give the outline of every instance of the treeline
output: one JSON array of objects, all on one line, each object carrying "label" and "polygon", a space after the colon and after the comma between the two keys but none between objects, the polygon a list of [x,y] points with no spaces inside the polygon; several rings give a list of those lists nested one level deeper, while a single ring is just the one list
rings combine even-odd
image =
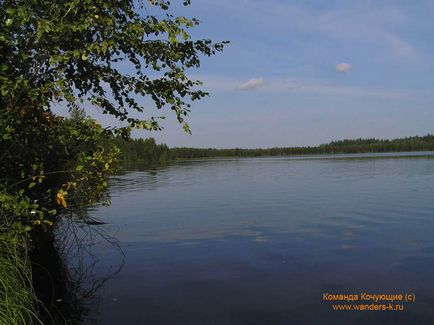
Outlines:
[{"label": "treeline", "polygon": [[417,151],[430,151],[434,150],[434,135],[429,134],[425,136],[417,136],[388,140],[371,138],[367,139],[344,140],[329,142],[331,143],[319,146],[320,151],[324,150],[328,153],[354,153],[377,152],[394,152]]},{"label": "treeline", "polygon": [[192,148],[184,147],[170,148],[164,144],[157,144],[153,138],[124,140],[120,138],[115,139],[116,144],[121,150],[121,160],[125,162],[135,162],[139,161],[148,164],[158,164],[178,159],[212,158],[213,157],[249,157],[272,156],[286,156],[297,155],[320,154],[366,153],[387,152],[422,151],[434,151],[434,135],[429,135],[423,136],[418,136],[394,139],[390,140],[370,138],[371,139],[347,139],[328,143],[317,146],[297,147],[280,147],[261,149],[244,149],[240,148],[226,149],[204,148]]},{"label": "treeline", "polygon": [[172,159],[170,156],[170,150],[168,146],[164,144],[157,144],[153,138],[141,139],[134,139],[126,140],[120,137],[115,137],[113,140],[115,145],[121,150],[119,157],[120,161],[127,163],[143,163],[151,165],[163,164]]}]

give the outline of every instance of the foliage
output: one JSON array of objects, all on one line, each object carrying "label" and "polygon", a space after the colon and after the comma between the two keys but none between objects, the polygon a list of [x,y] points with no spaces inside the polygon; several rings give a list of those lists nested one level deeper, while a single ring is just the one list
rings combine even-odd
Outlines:
[{"label": "foliage", "polygon": [[[2,163],[0,167],[0,201],[2,205],[0,219],[0,230],[24,235],[36,227],[49,228],[63,209],[78,210],[101,199],[107,185],[106,178],[114,172],[118,152],[110,139],[113,134],[85,116],[80,108],[86,102],[106,113],[126,122],[128,126],[114,131],[125,137],[133,127],[148,129],[161,129],[155,116],[141,121],[134,112],[144,112],[143,98],[150,98],[158,109],[168,106],[175,112],[179,122],[189,131],[185,118],[189,111],[191,101],[204,97],[208,94],[196,88],[201,82],[187,78],[188,69],[199,67],[201,56],[210,56],[223,49],[224,43],[215,43],[207,39],[192,40],[187,30],[198,25],[200,21],[170,14],[169,0],[154,0],[149,2],[126,0],[64,0],[60,1],[6,0],[0,2],[0,153]],[[52,114],[51,108],[61,102],[71,110],[72,118],[64,121]],[[182,2],[186,7],[191,2],[186,0]]]},{"label": "foliage", "polygon": [[[16,107],[34,109],[46,108],[63,101],[71,108],[79,106],[81,102],[86,101],[132,126],[147,129],[161,129],[157,120],[154,116],[141,120],[130,113],[146,111],[141,99],[150,97],[158,109],[168,106],[175,112],[178,120],[187,132],[189,128],[184,119],[190,108],[189,101],[203,98],[207,93],[196,88],[201,82],[187,78],[187,69],[199,67],[201,55],[210,56],[223,49],[224,43],[214,43],[209,39],[192,40],[187,30],[199,24],[198,20],[169,14],[169,1],[157,0],[148,2],[128,0],[40,0],[2,0],[0,4],[0,110]],[[191,1],[183,1],[185,6]]]},{"label": "foliage", "polygon": [[115,172],[118,150],[114,145],[107,144],[107,132],[93,120],[88,118],[82,120],[66,119],[68,120],[57,119],[47,112],[43,114],[28,112],[31,116],[21,117],[22,112],[0,112],[0,148],[2,163],[0,167],[0,178],[1,182],[0,201],[1,205],[0,216],[0,231],[14,233],[15,240],[22,240],[22,236],[29,232],[36,227],[47,229],[52,226],[58,216],[66,209],[79,211],[81,207],[93,204],[104,197],[107,186],[107,177]]},{"label": "foliage", "polygon": [[[106,178],[115,171],[117,152],[110,138],[113,134],[85,116],[80,107],[86,102],[105,113],[112,115],[129,125],[114,131],[127,137],[131,128],[160,129],[158,119],[148,114],[148,118],[140,120],[135,113],[144,112],[143,98],[151,98],[158,110],[167,106],[176,113],[179,122],[189,131],[185,118],[189,111],[191,101],[205,97],[207,93],[197,89],[201,82],[187,78],[188,69],[200,67],[201,56],[210,56],[223,49],[225,42],[215,43],[207,39],[193,40],[188,33],[189,29],[200,24],[197,19],[170,14],[169,0],[154,0],[149,2],[126,0],[65,0],[59,1],[5,0],[0,2],[0,159],[0,201],[2,205],[0,219],[0,230],[24,235],[36,227],[49,228],[63,209],[78,210],[101,199],[107,185]],[[72,118],[64,121],[52,114],[51,108],[61,102],[70,109]],[[182,2],[186,7],[190,1],[186,0]]]}]

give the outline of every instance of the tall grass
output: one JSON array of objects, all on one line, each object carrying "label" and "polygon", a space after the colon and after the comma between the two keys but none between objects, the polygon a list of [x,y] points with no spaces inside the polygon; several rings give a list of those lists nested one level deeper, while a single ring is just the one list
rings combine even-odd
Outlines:
[{"label": "tall grass", "polygon": [[11,242],[0,236],[0,325],[42,324],[37,315],[38,301],[32,287],[32,279],[30,262],[26,253],[18,245]]}]

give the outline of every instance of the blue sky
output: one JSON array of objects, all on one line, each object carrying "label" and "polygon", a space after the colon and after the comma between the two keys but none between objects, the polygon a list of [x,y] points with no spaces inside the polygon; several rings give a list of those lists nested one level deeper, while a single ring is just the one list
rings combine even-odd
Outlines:
[{"label": "blue sky", "polygon": [[371,137],[389,138],[434,133],[434,109],[434,1],[360,1],[194,0],[189,8],[174,6],[171,12],[201,19],[202,24],[191,32],[195,38],[209,37],[216,41],[227,40],[231,42],[222,54],[204,59],[201,69],[191,72],[190,76],[203,80],[205,89],[211,92],[210,97],[193,105],[189,121],[193,134],[186,135],[169,112],[162,132],[135,133],[136,136],[151,136],[172,146],[219,147],[260,147],[314,145],[342,138]]}]

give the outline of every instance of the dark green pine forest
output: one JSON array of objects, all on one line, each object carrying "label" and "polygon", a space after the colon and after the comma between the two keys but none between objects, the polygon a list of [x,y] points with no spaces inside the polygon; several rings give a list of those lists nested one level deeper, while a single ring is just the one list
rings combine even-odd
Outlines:
[{"label": "dark green pine forest", "polygon": [[216,157],[245,157],[278,156],[305,155],[318,154],[370,153],[395,152],[428,151],[434,151],[434,135],[429,134],[424,136],[416,136],[393,139],[392,140],[371,138],[367,139],[348,139],[335,141],[317,146],[295,147],[282,147],[249,149],[237,148],[227,149],[205,148],[196,148],[180,147],[170,148],[165,144],[157,144],[153,138],[124,140],[120,136],[113,140],[120,151],[120,160],[126,163],[134,163],[138,162],[153,165],[159,164],[174,160],[181,159],[211,158]]}]

